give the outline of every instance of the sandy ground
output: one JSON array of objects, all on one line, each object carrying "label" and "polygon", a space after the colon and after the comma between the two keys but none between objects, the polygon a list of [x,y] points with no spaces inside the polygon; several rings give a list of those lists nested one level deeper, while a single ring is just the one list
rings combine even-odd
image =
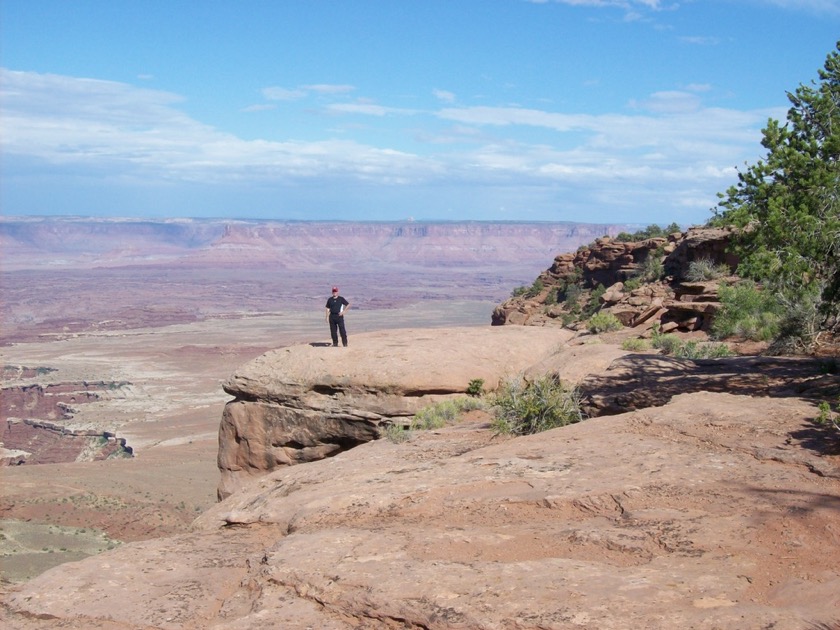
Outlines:
[{"label": "sandy ground", "polygon": [[[214,504],[219,475],[216,467],[217,431],[224,404],[231,398],[220,387],[238,366],[272,348],[301,343],[322,343],[330,339],[322,311],[304,313],[292,311],[248,317],[212,319],[200,322],[120,331],[92,332],[0,348],[3,365],[55,368],[53,372],[38,377],[37,382],[98,381],[121,383],[99,402],[81,405],[69,426],[113,431],[133,448],[136,457],[95,462],[7,467],[0,470],[0,578],[10,581],[29,579],[49,568],[125,542],[159,537],[185,531],[195,517]],[[354,333],[390,328],[420,329],[429,327],[488,325],[494,303],[428,301],[389,310],[350,310],[347,323],[351,344]]]}]

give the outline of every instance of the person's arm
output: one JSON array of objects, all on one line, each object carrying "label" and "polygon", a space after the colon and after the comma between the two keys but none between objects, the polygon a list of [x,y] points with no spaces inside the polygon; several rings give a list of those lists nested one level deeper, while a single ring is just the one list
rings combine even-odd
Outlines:
[{"label": "person's arm", "polygon": [[343,315],[350,307],[350,303],[345,298],[342,312],[340,313],[343,317]]},{"label": "person's arm", "polygon": [[329,321],[329,317],[330,311],[328,307],[326,307],[325,310],[325,320],[328,321]]}]

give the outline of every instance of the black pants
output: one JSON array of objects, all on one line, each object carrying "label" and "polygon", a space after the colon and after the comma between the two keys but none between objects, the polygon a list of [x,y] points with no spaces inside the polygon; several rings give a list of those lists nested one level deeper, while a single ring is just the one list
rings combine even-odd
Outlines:
[{"label": "black pants", "polygon": [[338,346],[338,335],[340,335],[343,346],[347,346],[347,337],[344,320],[344,316],[330,314],[329,319],[330,330],[333,346]]}]

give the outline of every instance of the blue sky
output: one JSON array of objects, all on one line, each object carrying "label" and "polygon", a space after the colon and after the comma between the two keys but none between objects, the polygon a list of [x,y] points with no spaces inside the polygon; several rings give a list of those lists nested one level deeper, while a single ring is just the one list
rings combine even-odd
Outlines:
[{"label": "blue sky", "polygon": [[706,221],[719,193],[736,181],[736,168],[761,158],[760,132],[769,117],[784,120],[788,104],[786,92],[813,80],[840,36],[840,0],[72,0],[1,0],[0,5],[0,148],[2,152],[0,199],[3,215],[53,215],[371,220],[435,219],[696,224]]}]

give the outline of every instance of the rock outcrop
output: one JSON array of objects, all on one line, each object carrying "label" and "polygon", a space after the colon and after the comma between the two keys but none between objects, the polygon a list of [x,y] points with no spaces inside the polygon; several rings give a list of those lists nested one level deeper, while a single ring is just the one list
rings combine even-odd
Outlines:
[{"label": "rock outcrop", "polygon": [[228,496],[251,478],[283,466],[319,460],[380,437],[383,424],[407,424],[418,409],[448,397],[464,396],[471,380],[481,378],[489,389],[495,389],[502,378],[516,375],[551,354],[573,335],[565,330],[462,328],[458,329],[386,331],[353,336],[349,348],[335,348],[317,344],[278,349],[268,353],[243,366],[224,384],[224,390],[236,398],[226,405],[219,432],[219,466],[222,476],[218,491],[220,499]]},{"label": "rock outcrop", "polygon": [[[684,233],[675,233],[666,238],[655,238],[633,242],[618,241],[607,237],[601,238],[573,253],[557,255],[552,266],[539,275],[535,284],[538,290],[510,298],[497,307],[492,314],[492,325],[512,324],[544,326],[569,324],[567,313],[577,304],[563,305],[570,287],[575,285],[589,291],[599,286],[604,290],[598,301],[602,311],[613,313],[626,327],[650,326],[655,323],[661,324],[663,332],[678,330],[683,332],[708,331],[715,314],[720,308],[717,292],[720,282],[688,282],[685,276],[691,262],[702,260],[733,270],[737,267],[738,259],[726,251],[733,231],[727,228],[693,228]],[[652,262],[661,265],[663,278],[655,278],[631,288],[631,281],[644,275],[644,266]]]}]

